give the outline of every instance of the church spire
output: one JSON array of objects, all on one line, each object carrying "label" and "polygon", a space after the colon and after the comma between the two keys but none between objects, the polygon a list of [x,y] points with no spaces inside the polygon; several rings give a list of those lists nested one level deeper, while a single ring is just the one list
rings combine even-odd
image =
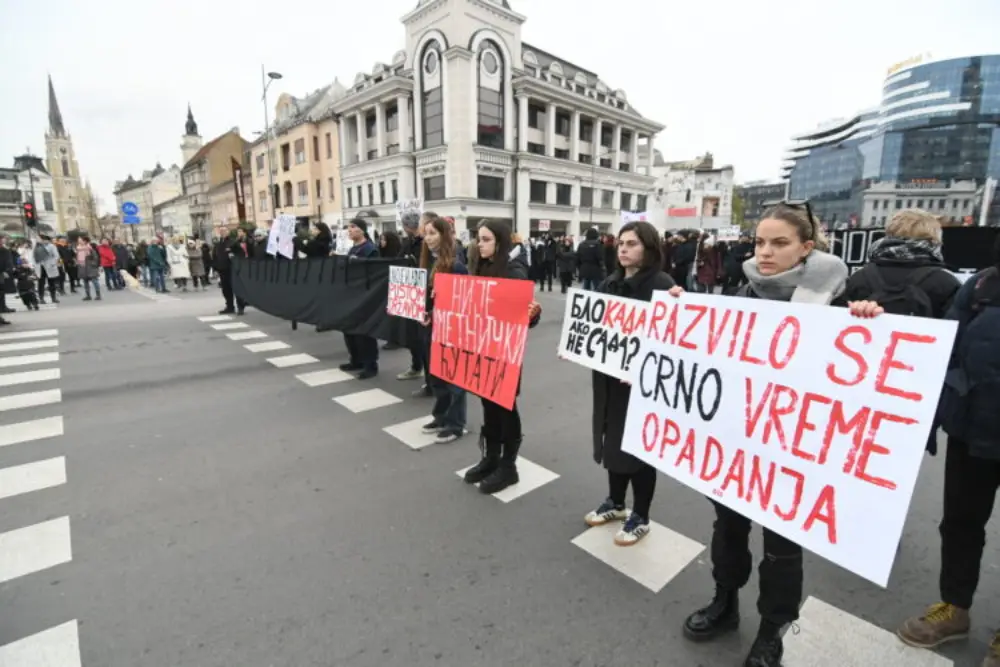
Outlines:
[{"label": "church spire", "polygon": [[62,137],[66,135],[62,117],[58,104],[51,76],[49,74],[48,81],[48,97],[49,133],[53,136]]},{"label": "church spire", "polygon": [[198,130],[197,125],[194,119],[190,104],[189,102],[188,107],[187,118],[185,126],[185,136],[198,136]]}]

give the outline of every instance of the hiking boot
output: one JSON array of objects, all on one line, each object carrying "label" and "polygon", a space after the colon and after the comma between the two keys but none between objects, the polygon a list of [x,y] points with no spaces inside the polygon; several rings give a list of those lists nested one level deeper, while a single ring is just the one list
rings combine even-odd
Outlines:
[{"label": "hiking boot", "polygon": [[970,619],[969,612],[947,603],[941,602],[929,606],[922,616],[910,618],[903,623],[896,633],[900,640],[909,645],[914,647],[927,649],[936,647],[946,642],[966,638],[970,628]]},{"label": "hiking boot", "polygon": [[736,630],[739,626],[738,590],[729,591],[717,586],[714,598],[709,605],[696,611],[687,617],[684,623],[683,630],[684,636],[689,640],[697,642],[709,641],[726,632]]},{"label": "hiking boot", "polygon": [[622,527],[616,534],[614,538],[614,543],[619,546],[631,546],[635,544],[647,535],[650,530],[649,522],[648,518],[643,517],[633,511],[629,515]]},{"label": "hiking boot", "polygon": [[502,460],[493,472],[483,480],[479,486],[480,492],[487,495],[491,495],[499,492],[519,482],[519,476],[517,471],[516,464],[512,461]]},{"label": "hiking boot", "polygon": [[777,635],[773,635],[758,634],[752,646],[744,663],[744,667],[781,667],[781,661],[783,654],[783,643],[781,637]]},{"label": "hiking boot", "polygon": [[501,446],[500,443],[492,442],[487,441],[486,436],[481,434],[480,439],[481,461],[465,472],[464,478],[466,484],[476,484],[481,482],[493,473],[497,468],[499,464]]},{"label": "hiking boot", "polygon": [[628,516],[628,511],[623,504],[618,505],[609,497],[600,505],[594,510],[585,515],[584,519],[588,526],[599,526],[604,525],[613,521],[624,521]]},{"label": "hiking boot", "polygon": [[994,635],[991,641],[989,651],[987,655],[983,660],[980,667],[1000,667],[1000,630],[994,634]]}]

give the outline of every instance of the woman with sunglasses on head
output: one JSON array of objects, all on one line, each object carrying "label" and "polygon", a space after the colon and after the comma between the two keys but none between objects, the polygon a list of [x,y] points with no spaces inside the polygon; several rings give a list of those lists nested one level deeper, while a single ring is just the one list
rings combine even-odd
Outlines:
[{"label": "woman with sunglasses on head", "polygon": [[[516,402],[510,410],[482,397],[483,425],[480,440],[481,460],[464,474],[464,482],[471,484],[480,483],[479,490],[485,494],[493,494],[519,482],[516,461],[522,440],[521,420]],[[512,241],[511,229],[506,222],[486,219],[479,223],[475,242],[469,246],[469,273],[474,276],[529,280],[529,273],[523,249],[518,252]],[[540,305],[533,301],[529,307],[529,327],[534,327],[538,322],[541,311]],[[521,392],[519,383],[517,393]]]},{"label": "woman with sunglasses on head", "polygon": [[[735,292],[737,297],[849,307],[855,316],[870,316],[871,301],[848,303],[843,299],[849,270],[841,259],[827,252],[827,244],[808,204],[782,203],[766,211],[757,227],[754,256],[742,265],[748,283]],[[744,663],[744,667],[779,667],[783,653],[782,630],[796,620],[802,600],[803,580],[802,547],[765,527],[763,533],[764,557],[759,566],[759,593],[757,607],[762,619],[756,638]],[[716,591],[712,603],[687,617],[683,630],[689,640],[700,642],[711,640],[739,626],[738,591],[748,582],[753,564],[748,544],[752,521],[739,513],[713,500],[716,512],[711,547],[711,554]]]},{"label": "woman with sunglasses on head", "polygon": [[[607,500],[583,518],[589,526],[599,526],[614,521],[625,522],[613,539],[618,546],[632,546],[649,533],[649,511],[655,490],[657,472],[654,467],[621,450],[631,389],[630,384],[595,370],[592,377],[593,393],[592,429],[594,461],[607,469],[609,489]],[[680,294],[672,278],[662,271],[662,248],[657,230],[649,223],[640,221],[623,224],[617,239],[617,267],[596,291],[606,294],[649,302],[655,290],[673,290],[675,296]],[[629,512],[625,504],[627,490],[631,483],[633,494],[633,509]]]}]

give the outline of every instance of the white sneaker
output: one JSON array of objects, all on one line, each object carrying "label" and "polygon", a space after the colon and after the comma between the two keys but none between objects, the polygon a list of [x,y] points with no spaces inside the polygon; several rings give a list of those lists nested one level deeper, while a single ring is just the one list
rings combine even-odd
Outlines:
[{"label": "white sneaker", "polygon": [[596,509],[588,513],[584,518],[585,522],[590,526],[597,526],[604,525],[613,521],[623,521],[628,517],[629,511],[623,506],[616,506],[612,500],[608,498]]},{"label": "white sneaker", "polygon": [[614,543],[619,546],[631,546],[635,544],[645,537],[650,531],[649,520],[642,517],[633,512],[631,512],[621,528],[616,534],[614,538]]}]

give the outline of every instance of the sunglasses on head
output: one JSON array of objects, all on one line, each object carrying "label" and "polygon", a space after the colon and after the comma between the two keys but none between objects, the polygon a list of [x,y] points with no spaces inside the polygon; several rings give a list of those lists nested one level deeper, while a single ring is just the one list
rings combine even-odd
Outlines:
[{"label": "sunglasses on head", "polygon": [[810,225],[810,236],[813,236],[818,226],[816,221],[810,204],[808,200],[782,200],[778,205],[797,210],[805,211]]}]

